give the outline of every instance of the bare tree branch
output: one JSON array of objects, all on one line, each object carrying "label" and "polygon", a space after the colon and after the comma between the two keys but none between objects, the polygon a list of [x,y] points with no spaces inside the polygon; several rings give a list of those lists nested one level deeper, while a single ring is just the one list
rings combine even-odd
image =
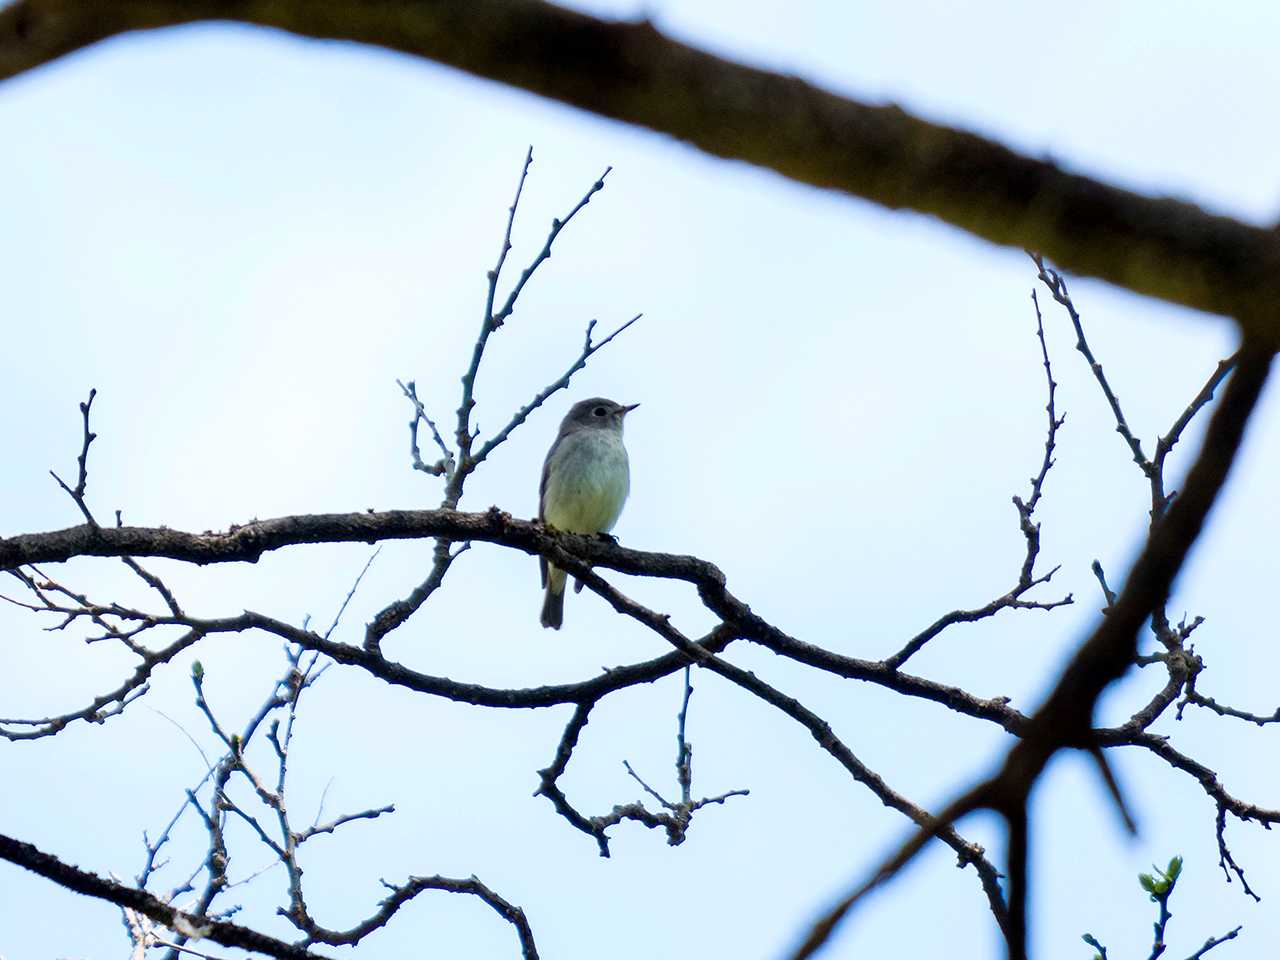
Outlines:
[{"label": "bare tree branch", "polygon": [[528,960],[538,960],[538,954],[531,929],[523,910],[501,897],[474,876],[466,879],[456,879],[437,875],[428,877],[410,877],[404,884],[394,885],[384,882],[390,893],[379,903],[379,910],[360,924],[346,931],[324,931],[324,942],[337,945],[357,943],[369,934],[385,926],[400,908],[424,891],[431,890],[471,894],[479,898],[515,927],[520,944],[522,956]]},{"label": "bare tree branch", "polygon": [[[588,322],[583,350],[563,375],[538,392],[532,400],[515,412],[506,424],[474,451],[480,432],[470,419],[476,404],[477,379],[489,338],[509,319],[523,290],[538,268],[551,256],[553,246],[561,231],[603,187],[609,168],[596,180],[563,219],[555,217],[541,249],[520,275],[501,307],[495,309],[498,283],[512,245],[510,237],[533,158],[533,147],[528,148],[510,208],[496,265],[487,274],[487,288],[482,320],[469,363],[461,379],[461,394],[456,413],[455,439],[457,454],[447,445],[417,394],[416,383],[396,381],[415,409],[409,425],[411,462],[415,470],[446,478],[440,508],[456,510],[462,498],[467,478],[539,407],[556,392],[567,388],[574,374],[586,366],[588,359],[638,320],[639,314],[602,340],[593,343],[592,336],[597,320]],[[441,586],[455,559],[471,545],[465,540],[461,548],[453,549],[449,537],[437,537],[433,551],[433,564],[426,578],[406,597],[386,605],[366,627],[365,649],[377,653],[384,637],[412,617]],[[419,424],[425,422],[443,456],[431,465],[422,460],[418,438]]]},{"label": "bare tree branch", "polygon": [[550,395],[567,386],[573,374],[584,367],[588,358],[638,319],[634,318],[599,344],[591,346],[591,334],[595,320],[589,324],[583,352],[576,362],[562,377],[539,394],[532,403],[518,411],[509,423],[473,454],[473,443],[479,435],[471,426],[471,414],[475,406],[476,379],[489,337],[503,326],[514,310],[517,300],[536,271],[550,257],[554,243],[562,230],[604,187],[604,181],[611,168],[607,168],[563,219],[555,217],[542,247],[514,284],[501,308],[494,310],[497,285],[511,245],[510,238],[520,199],[533,158],[533,149],[529,147],[510,209],[498,262],[488,274],[488,287],[483,318],[468,367],[462,377],[462,396],[457,412],[456,440],[459,454],[457,467],[448,478],[442,507],[455,508],[460,501],[465,480],[510,434],[535,409]]},{"label": "bare tree branch", "polygon": [[1010,883],[1008,945],[1009,960],[1025,960],[1027,939],[1027,797],[1051,756],[1064,747],[1091,748],[1096,742],[1091,719],[1097,701],[1106,686],[1124,674],[1136,656],[1138,631],[1151,612],[1165,602],[1173,582],[1218,495],[1243,440],[1244,430],[1271,370],[1271,349],[1246,343],[1222,402],[1211,420],[1201,451],[1188,475],[1185,490],[1153,530],[1124,587],[1098,628],[1079,648],[1043,705],[1034,713],[997,774],[963,794],[936,818],[925,822],[908,843],[818,921],[793,956],[797,960],[812,956],[865,894],[895,874],[950,823],[975,810],[989,808],[1001,814],[1008,824]]},{"label": "bare tree branch", "polygon": [[375,3],[317,4],[301,0],[238,2],[216,0],[19,0],[0,11],[0,78],[11,77],[116,34],[207,20],[232,20],[272,27],[306,36],[366,43],[430,59],[598,113],[674,136],[708,153],[770,168],[795,180],[934,216],[994,243],[1039,250],[1075,274],[1093,276],[1170,302],[1238,319],[1251,338],[1280,347],[1274,304],[1280,301],[1280,245],[1273,233],[1169,199],[1145,197],[1068,171],[1049,161],[1028,157],[977,135],[920,120],[895,106],[873,106],[830,93],[799,78],[744,66],[668,38],[649,21],[608,21],[536,0],[383,0]]},{"label": "bare tree branch", "polygon": [[224,921],[183,912],[145,891],[127,886],[66,863],[28,843],[0,834],[0,858],[44,877],[67,889],[137,911],[170,928],[198,931],[203,938],[228,947],[236,947],[283,960],[323,960],[322,956],[302,947],[291,945],[248,928]]},{"label": "bare tree branch", "polygon": [[[633,779],[664,808],[665,812],[654,813],[639,803],[617,805],[606,815],[588,816],[575,809],[557,782],[565,772],[591,711],[600,698],[586,699],[578,703],[563,732],[550,766],[539,771],[540,783],[534,795],[546,796],[560,815],[575,828],[595,838],[601,857],[610,857],[608,828],[627,820],[638,822],[651,829],[665,829],[670,846],[678,846],[685,840],[694,812],[708,805],[721,804],[731,797],[749,795],[749,790],[737,789],[715,796],[694,800],[691,793],[692,771],[690,746],[685,737],[688,701],[692,688],[689,678],[690,666],[685,666],[685,694],[677,721],[677,782],[681,790],[681,800],[669,802],[638,776],[628,761],[624,761],[624,767]],[[696,645],[701,652],[726,643],[732,636],[723,625]]]},{"label": "bare tree branch", "polygon": [[551,532],[533,521],[522,521],[493,508],[479,514],[444,509],[302,515],[234,525],[224,533],[187,533],[166,528],[129,527],[96,528],[86,525],[46,533],[20,535],[0,540],[0,571],[38,563],[61,562],[80,556],[116,557],[129,555],[162,557],[201,565],[234,562],[256,562],[265,552],[307,543],[375,543],[392,540],[440,537],[453,541],[495,542],[533,554],[550,552],[556,544],[591,563],[610,567],[621,572],[690,580],[723,578],[713,566],[692,557],[632,551],[592,537]]},{"label": "bare tree branch", "polygon": [[1030,492],[1026,500],[1014,495],[1012,501],[1018,513],[1019,525],[1025,541],[1025,553],[1016,583],[1007,593],[976,609],[950,611],[912,638],[896,653],[882,661],[890,669],[898,669],[912,656],[947,628],[956,624],[978,622],[1006,609],[1051,610],[1074,602],[1071,594],[1054,601],[1032,601],[1023,599],[1024,595],[1037,586],[1049,582],[1059,568],[1055,567],[1039,577],[1035,575],[1035,565],[1040,549],[1040,526],[1032,519],[1042,497],[1045,480],[1052,465],[1058,430],[1066,419],[1057,415],[1055,403],[1057,384],[1054,380],[1038,301],[1033,289],[1031,297],[1035,310],[1037,333],[1047,384],[1046,410],[1048,422],[1044,452],[1039,471],[1030,481]]}]

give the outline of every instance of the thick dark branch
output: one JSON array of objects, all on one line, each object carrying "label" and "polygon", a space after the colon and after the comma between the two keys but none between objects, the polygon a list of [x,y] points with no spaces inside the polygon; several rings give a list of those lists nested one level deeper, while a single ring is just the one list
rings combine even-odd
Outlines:
[{"label": "thick dark branch", "polygon": [[1037,773],[1052,752],[1063,746],[1091,746],[1091,720],[1095,703],[1104,689],[1127,670],[1137,652],[1137,634],[1146,618],[1163,603],[1220,490],[1243,439],[1245,426],[1268,375],[1272,359],[1270,351],[1255,347],[1242,350],[1240,364],[1232,378],[1223,401],[1211,421],[1203,449],[1187,477],[1186,489],[1155,529],[1118,597],[1095,632],[1079,649],[1046,702],[1031,720],[1023,740],[1012,749],[1006,770],[1026,765]]},{"label": "thick dark branch", "polygon": [[[1117,428],[1149,483],[1151,500],[1150,521],[1153,528],[1164,516],[1176,494],[1166,491],[1165,472],[1167,458],[1196,415],[1212,401],[1218,388],[1237,363],[1239,353],[1218,363],[1203,385],[1163,436],[1157,438],[1153,457],[1147,459],[1124,417],[1118,400],[1088,344],[1080,315],[1073,303],[1064,278],[1045,266],[1042,258],[1032,253],[1041,280],[1067,312],[1075,330],[1078,349],[1088,362],[1096,380],[1115,417]],[[1190,636],[1204,622],[1202,617],[1185,619],[1175,628],[1169,621],[1166,603],[1162,602],[1151,612],[1150,631],[1165,649],[1163,653],[1150,656],[1135,654],[1134,661],[1138,666],[1161,661],[1166,667],[1169,677],[1166,687],[1144,707],[1137,711],[1124,727],[1145,730],[1181,695],[1177,710],[1178,720],[1189,703],[1199,703],[1216,710],[1218,705],[1206,701],[1196,691],[1197,677],[1203,668],[1203,661],[1185,645]],[[1093,570],[1101,586],[1109,608],[1117,597],[1108,585],[1100,563],[1094,560]],[[1228,708],[1217,710],[1259,722],[1267,722],[1261,718]],[[1107,767],[1100,753],[1095,753],[1104,771]]]},{"label": "thick dark branch", "polygon": [[[1272,351],[1246,342],[1222,402],[1212,418],[1200,453],[1187,476],[1186,489],[1152,531],[1122,590],[1095,631],[1076,652],[1043,705],[1025,724],[1019,741],[1010,749],[999,774],[967,791],[936,818],[923,823],[911,840],[815,924],[793,958],[809,957],[825,943],[838,924],[866,894],[908,864],[931,837],[941,835],[943,827],[975,809],[990,808],[1004,815],[1009,828],[1009,903],[1006,935],[1010,960],[1025,960],[1027,937],[1026,914],[1027,798],[1051,756],[1063,747],[1094,748],[1103,742],[1092,729],[1092,716],[1100,694],[1132,664],[1137,652],[1137,635],[1144,621],[1166,601],[1172,585],[1222,488],[1271,368]],[[1225,807],[1219,802],[1219,842],[1225,865],[1230,860],[1220,833]],[[1200,782],[1211,795],[1217,778],[1207,769]]]},{"label": "thick dark branch", "polygon": [[98,529],[87,524],[52,532],[0,539],[0,571],[35,563],[60,562],[79,556],[153,556],[199,564],[257,561],[263,553],[289,546],[311,543],[375,543],[388,540],[438,538],[456,541],[497,542],[532,554],[547,553],[556,544],[587,561],[629,573],[696,581],[704,578],[723,581],[723,576],[713,565],[695,558],[627,550],[596,538],[549,532],[537,522],[518,520],[493,508],[480,514],[442,509],[289,516],[233,526],[226,532],[191,533],[164,528],[122,527]]},{"label": "thick dark branch", "polygon": [[1174,303],[1240,319],[1249,335],[1280,346],[1273,305],[1280,301],[1280,244],[1273,233],[1169,199],[1147,197],[1065,171],[1050,161],[1024,156],[985,138],[918,119],[895,106],[873,106],[836,95],[797,78],[744,66],[670,39],[648,22],[606,21],[536,0],[391,0],[345,4],[282,0],[20,0],[0,11],[0,78],[14,76],[95,42],[124,32],[213,19],[254,23],[307,36],[372,44],[426,58],[684,140],[707,153],[751,162],[805,183],[932,215],[994,243],[1041,251],[1071,273],[1096,277]]},{"label": "thick dark branch", "polygon": [[[493,508],[481,514],[441,510],[295,516],[255,522],[223,533],[195,534],[163,528],[92,528],[85,526],[0,540],[0,567],[83,556],[151,555],[197,563],[252,562],[265,552],[296,544],[438,537],[494,542],[531,553],[558,552],[567,569],[575,570],[572,558],[635,575],[680,579],[694,584],[707,607],[752,640],[784,656],[839,676],[876,683],[896,691],[932,701],[972,717],[991,721],[1016,734],[1027,719],[1003,698],[984,699],[957,688],[901,672],[886,663],[845,656],[796,639],[761,618],[726,589],[724,575],[714,564],[690,556],[636,551],[600,539],[553,532],[533,522],[517,520]],[[615,689],[668,675],[689,662],[678,653],[617,669],[585,683],[512,690],[482,687],[418,673],[383,657],[375,646],[362,649],[336,642],[257,613],[228,618],[152,617],[153,622],[194,626],[212,632],[263,629],[344,663],[357,665],[391,683],[465,702],[502,707],[539,707],[591,699],[597,690]]]},{"label": "thick dark branch", "polygon": [[[689,657],[694,665],[715,673],[772,706],[804,727],[823,750],[833,757],[855,780],[865,786],[886,806],[898,811],[916,823],[930,828],[930,838],[935,836],[956,851],[960,865],[973,864],[989,902],[989,907],[1002,929],[1006,928],[1008,916],[998,872],[986,858],[982,847],[963,838],[948,823],[940,823],[927,812],[895,791],[874,771],[859,760],[825,720],[798,701],[747,671],[706,650],[705,645],[693,643],[671,624],[669,617],[654,612],[622,595],[589,569],[573,570],[591,589],[605,599],[619,613],[632,618],[647,626]],[[556,557],[557,566],[569,557]]]},{"label": "thick dark branch", "polygon": [[1007,930],[1010,915],[996,868],[985,858],[982,846],[965,839],[948,823],[933,827],[934,819],[929,813],[889,787],[881,777],[860,761],[834,733],[826,721],[798,701],[758,679],[753,673],[712,658],[701,665],[717,673],[775,707],[807,729],[819,746],[830,755],[856,780],[864,785],[886,806],[898,811],[951,847],[961,865],[973,864],[992,913],[1002,930]]},{"label": "thick dark branch", "polygon": [[[361,647],[331,641],[316,633],[255,612],[248,611],[235,617],[194,621],[199,622],[204,633],[211,634],[261,630],[304,648],[321,653],[337,662],[358,667],[389,683],[419,692],[463,703],[510,709],[544,708],[562,704],[594,701],[619,689],[655,681],[678,671],[690,662],[690,657],[678,651],[646,661],[610,669],[591,679],[579,682],[523,688],[494,688],[421,673]],[[698,649],[711,653],[720,652],[734,638],[731,632],[715,630]]]},{"label": "thick dark branch", "polygon": [[[1103,690],[1126,672],[1137,654],[1138,632],[1152,612],[1161,608],[1227,477],[1242,442],[1245,428],[1270,371],[1272,356],[1270,350],[1246,344],[1222,402],[1211,421],[1200,454],[1190,470],[1184,492],[1155,526],[1121,593],[1097,629],[1072,658],[1049,697],[1029,721],[1023,739],[1013,746],[1000,773],[988,785],[986,802],[1012,822],[1025,814],[1026,799],[1049,758],[1062,747],[1093,747],[1092,715]],[[1011,899],[1010,958],[1026,956],[1026,916]],[[1025,877],[1012,877],[1016,883],[1025,883]]]},{"label": "thick dark branch", "polygon": [[0,834],[0,858],[38,874],[67,889],[137,911],[166,926],[188,935],[196,931],[204,938],[224,946],[239,948],[283,960],[323,960],[320,955],[230,922],[184,913],[145,891],[123,885],[66,863],[30,844]]}]

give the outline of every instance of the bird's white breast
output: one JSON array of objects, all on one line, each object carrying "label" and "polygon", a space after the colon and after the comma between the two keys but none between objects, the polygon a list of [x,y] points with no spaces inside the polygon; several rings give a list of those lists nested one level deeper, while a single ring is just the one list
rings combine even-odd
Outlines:
[{"label": "bird's white breast", "polygon": [[577,533],[609,532],[617,521],[629,492],[629,463],[620,432],[609,430],[583,430],[566,436],[558,445],[551,459],[547,484],[543,500],[543,514],[546,522],[560,530]]}]

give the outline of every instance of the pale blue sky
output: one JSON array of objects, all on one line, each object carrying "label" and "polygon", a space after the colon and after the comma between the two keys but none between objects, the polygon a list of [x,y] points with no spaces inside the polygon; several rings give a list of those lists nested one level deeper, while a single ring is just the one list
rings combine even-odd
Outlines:
[{"label": "pale blue sky", "polygon": [[[630,547],[693,553],[721,564],[734,591],[793,635],[855,656],[884,656],[946,609],[982,604],[1014,583],[1023,548],[1010,500],[1039,464],[1045,414],[1027,260],[917,216],[897,214],[696,153],[674,142],[400,55],[231,26],[204,26],[115,40],[0,86],[4,354],[0,382],[0,535],[70,526],[78,514],[46,470],[73,471],[80,433],[76,404],[98,387],[89,495],[102,515],[199,530],[278,514],[437,505],[439,486],[408,468],[405,403],[393,381],[413,378],[433,412],[450,416],[521,159],[531,142],[536,156],[515,235],[517,269],[606,165],[609,185],[567,230],[485,359],[478,422],[491,430],[574,357],[589,318],[607,327],[646,313],[474,477],[462,506],[532,515],[540,460],[569,401],[599,393],[643,405],[628,424],[633,496],[615,533]],[[751,787],[752,796],[700,813],[683,848],[638,827],[615,828],[611,861],[531,794],[568,711],[500,713],[414,697],[353,672],[331,671],[307,699],[292,769],[297,808],[312,808],[330,777],[330,812],[396,803],[397,815],[317,842],[307,865],[311,904],[329,927],[345,926],[372,910],[382,877],[474,873],[527,911],[545,958],[778,957],[811,914],[906,835],[906,825],[842,772],[799,727],[714,677],[698,677],[690,718],[698,791]],[[589,5],[595,12],[648,15],[679,38],[874,101],[891,101],[1146,192],[1176,194],[1263,224],[1277,215],[1274,42],[1280,11],[1266,4],[887,4],[687,2]],[[1134,874],[1181,851],[1187,858],[1169,949],[1177,957],[1241,922],[1245,937],[1214,956],[1260,955],[1280,939],[1276,838],[1233,821],[1227,834],[1263,905],[1222,882],[1209,803],[1195,784],[1141,755],[1119,753],[1116,766],[1142,817],[1141,839],[1124,839],[1087,763],[1059,760],[1037,797],[1035,943],[1038,958],[1087,958],[1086,928],[1122,957],[1149,950],[1151,912]],[[1088,563],[1097,556],[1118,583],[1146,519],[1146,486],[1117,437],[1059,311],[1045,311],[1066,423],[1043,508],[1045,562],[1064,566],[1048,596],[1074,591],[1074,608],[1012,616],[943,635],[911,669],[1029,709],[1101,606]],[[153,694],[120,719],[34,744],[0,744],[3,829],[99,872],[136,872],[143,829],[158,829],[203,768],[161,709],[210,744],[190,701],[189,658],[157,673]],[[387,653],[428,672],[512,687],[574,679],[662,652],[664,644],[586,595],[570,597],[561,634],[539,630],[536,565],[526,556],[479,545],[452,571],[450,588],[387,643]],[[1262,713],[1277,706],[1270,632],[1279,406],[1273,392],[1259,415],[1239,474],[1173,605],[1203,616],[1204,692]],[[730,657],[822,713],[855,752],[910,798],[936,808],[1002,755],[999,731],[878,689],[818,676],[745,645]],[[1072,290],[1135,429],[1147,441],[1169,425],[1232,343],[1229,325],[1079,280]],[[830,956],[997,956],[998,941],[975,877],[935,850],[842,930]],[[362,546],[283,551],[252,567],[193,570],[158,563],[194,613],[330,617],[369,553]],[[674,679],[613,697],[593,715],[564,785],[592,813],[639,797],[621,761],[669,786],[679,685]],[[0,608],[0,715],[62,711],[118,681],[128,661]],[[110,958],[125,951],[117,912],[0,865],[0,957]],[[482,906],[441,894],[423,898],[367,945],[368,956],[515,957],[512,931]],[[1193,713],[1159,728],[1212,766],[1237,797],[1276,806],[1275,733]],[[281,660],[272,639],[210,640],[200,652],[213,705],[231,717],[261,701]],[[425,573],[429,544],[388,545],[349,611],[344,639]],[[691,630],[707,622],[687,588],[614,579]],[[64,575],[97,596],[132,588],[116,564],[71,563]],[[272,916],[283,879],[268,873],[240,917],[289,936]],[[1144,675],[1108,695],[1107,719],[1128,715],[1160,679]],[[962,825],[998,857],[1003,843],[990,822]]]}]

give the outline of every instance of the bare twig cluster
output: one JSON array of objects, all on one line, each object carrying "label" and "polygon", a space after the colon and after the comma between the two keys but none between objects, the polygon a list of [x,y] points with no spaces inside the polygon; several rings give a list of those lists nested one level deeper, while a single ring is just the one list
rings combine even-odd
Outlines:
[{"label": "bare twig cluster", "polygon": [[[414,469],[445,479],[441,510],[456,510],[462,498],[467,478],[523,423],[554,394],[568,387],[573,375],[584,368],[588,359],[638,320],[639,314],[622,324],[601,341],[592,340],[597,320],[588,321],[581,353],[561,376],[545,387],[512,415],[503,427],[477,447],[480,433],[472,424],[476,383],[488,338],[503,327],[514,311],[519,296],[540,265],[550,258],[554,242],[565,227],[603,187],[609,172],[607,168],[562,220],[555,217],[542,248],[522,272],[501,306],[496,307],[498,284],[511,247],[511,235],[519,203],[533,159],[532,146],[525,157],[512,204],[510,205],[501,247],[495,267],[487,273],[487,293],[481,324],[468,366],[461,379],[462,390],[453,433],[456,450],[448,444],[418,396],[415,381],[397,383],[414,409],[409,426],[411,459]],[[447,537],[437,537],[433,565],[426,579],[407,597],[394,602],[382,610],[366,628],[365,647],[376,652],[384,636],[407,621],[441,585],[451,565],[470,544],[466,541],[454,549]],[[418,430],[425,424],[442,456],[429,465],[422,460]]]},{"label": "bare twig cluster", "polygon": [[[6,565],[26,596],[3,598],[30,611],[59,618],[51,629],[62,630],[83,622],[93,625],[88,642],[115,641],[140,661],[129,678],[75,710],[42,718],[0,718],[0,738],[29,741],[55,735],[76,721],[104,722],[146,695],[153,671],[210,635],[261,627],[285,640],[289,668],[245,727],[234,732],[216,717],[204,694],[205,673],[198,660],[192,676],[196,703],[226,754],[214,763],[155,841],[145,838],[146,859],[130,897],[113,881],[98,894],[124,908],[126,930],[138,952],[164,946],[169,960],[181,953],[200,954],[187,944],[192,937],[280,956],[309,956],[312,945],[354,945],[387,924],[403,906],[428,889],[476,895],[516,928],[524,957],[537,958],[532,931],[522,911],[474,877],[415,876],[400,884],[383,883],[388,893],[374,913],[348,930],[327,929],[314,918],[305,899],[297,850],[309,840],[356,820],[375,819],[394,810],[389,804],[300,829],[292,822],[285,796],[287,764],[300,695],[334,663],[324,652],[346,649],[330,640],[376,553],[353,584],[329,628],[322,633],[246,614],[239,624],[189,617],[165,583],[142,567],[128,552],[118,556],[165,601],[161,613],[137,609],[114,602],[100,603],[45,574],[34,564]],[[566,371],[517,411],[500,431],[483,441],[471,422],[478,373],[488,339],[512,316],[519,296],[565,226],[605,186],[603,174],[563,219],[554,220],[543,247],[496,308],[496,289],[511,245],[512,227],[533,156],[531,148],[524,162],[496,266],[491,270],[481,329],[464,377],[452,450],[418,398],[414,382],[400,385],[415,409],[410,431],[413,468],[446,480],[440,514],[453,516],[468,478],[545,400],[564,388],[591,357],[639,319],[635,316],[599,341],[593,338],[597,320],[588,322],[582,351]],[[287,905],[278,910],[303,937],[293,945],[233,925],[213,908],[229,889],[251,882],[278,864],[287,876]],[[426,603],[471,541],[442,530],[436,538],[433,564],[425,580],[406,597],[388,604],[366,627],[358,656],[391,666],[381,655],[380,641]],[[193,810],[208,832],[207,854],[194,872],[159,897],[147,892],[174,829],[187,810]],[[95,390],[81,406],[83,437],[74,487],[52,474],[80,511],[91,540],[105,535],[86,501],[89,447],[96,438],[89,425]],[[245,823],[269,854],[269,864],[236,881],[230,879],[231,852],[224,827],[229,817]],[[94,876],[15,841],[13,861],[36,869],[45,861],[57,863],[59,883],[83,891]],[[249,762],[249,750],[258,735],[271,746],[275,777],[264,776]],[[422,462],[418,437],[424,423],[442,454],[434,465]],[[643,666],[629,681],[679,668],[664,664]],[[709,801],[688,802],[671,816],[687,824],[693,810]],[[154,642],[151,637],[185,627],[175,640]],[[179,911],[170,905],[189,894],[192,901]],[[248,797],[233,797],[236,783],[248,788]],[[113,534],[126,530],[119,512]],[[598,686],[597,698],[611,691],[608,685]]]},{"label": "bare twig cluster", "polygon": [[[1119,433],[1151,487],[1150,534],[1122,592],[1113,592],[1098,561],[1091,564],[1106,598],[1105,618],[1077,651],[1043,705],[1026,722],[996,775],[968,789],[815,924],[794,955],[796,960],[813,955],[827,940],[838,923],[872,890],[908,864],[933,835],[971,812],[985,808],[1004,816],[1009,832],[1009,957],[1026,957],[1029,836],[1028,796],[1052,755],[1065,747],[1089,751],[1125,822],[1135,830],[1134,820],[1102,751],[1105,746],[1135,745],[1144,747],[1177,770],[1191,774],[1217,806],[1216,827],[1222,869],[1238,877],[1246,893],[1255,896],[1224,840],[1226,814],[1267,825],[1280,822],[1280,811],[1243,803],[1226,792],[1212,770],[1174,749],[1166,737],[1149,729],[1182,694],[1179,710],[1195,700],[1193,679],[1204,667],[1185,641],[1203,621],[1199,618],[1172,626],[1166,608],[1173,582],[1216,499],[1242,441],[1245,427],[1271,370],[1272,350],[1248,342],[1232,357],[1219,363],[1167,433],[1157,439],[1155,457],[1149,459],[1126,421],[1119,400],[1089,346],[1064,278],[1032,253],[1040,280],[1068,313],[1077,335],[1077,344],[1112,411]],[[1092,715],[1102,691],[1130,668],[1164,662],[1170,678],[1160,693],[1117,728],[1095,729]],[[1164,461],[1194,417],[1211,401],[1217,389],[1234,369],[1225,396],[1211,420],[1201,452],[1188,474],[1184,491],[1176,497],[1164,489]],[[1147,620],[1164,651],[1150,655],[1139,652],[1139,630]],[[1050,409],[1050,444],[1055,427]]]},{"label": "bare twig cluster", "polygon": [[[1070,296],[1064,276],[1045,265],[1041,257],[1033,256],[1039,279],[1068,314],[1077,337],[1077,350],[1084,356],[1114,416],[1117,433],[1121,436],[1150,487],[1150,527],[1153,534],[1178,494],[1166,488],[1165,473],[1167,459],[1192,421],[1213,399],[1217,391],[1240,360],[1241,352],[1219,362],[1186,408],[1179,415],[1168,430],[1155,440],[1153,456],[1148,457],[1127,424],[1120,402],[1088,344],[1080,316]],[[1149,630],[1161,649],[1151,654],[1137,654],[1133,660],[1141,667],[1163,663],[1169,677],[1163,689],[1143,708],[1136,712],[1125,728],[1157,739],[1148,729],[1177,701],[1175,716],[1180,720],[1188,704],[1205,708],[1220,714],[1265,725],[1270,719],[1222,705],[1198,692],[1196,684],[1205,664],[1188,641],[1204,618],[1182,616],[1176,625],[1171,622],[1166,595],[1150,612]],[[1232,799],[1214,785],[1205,787],[1217,808],[1216,824],[1221,866],[1230,882],[1233,872],[1247,893],[1257,899],[1227,847],[1224,833],[1226,812],[1231,812],[1242,819],[1254,819],[1238,808],[1234,809]],[[1095,560],[1092,565],[1109,609],[1117,600],[1109,587],[1101,564]],[[1258,820],[1266,825],[1274,821],[1262,817]]]},{"label": "bare twig cluster", "polygon": [[[685,692],[678,718],[676,773],[681,800],[673,802],[666,799],[637,775],[628,761],[624,761],[625,769],[647,794],[659,803],[661,810],[654,813],[638,802],[617,805],[606,815],[585,816],[573,807],[557,782],[566,769],[580,735],[599,696],[579,701],[563,733],[551,765],[539,772],[541,781],[535,795],[546,795],[560,815],[576,828],[596,838],[601,857],[610,856],[607,829],[626,820],[634,821],[652,829],[665,829],[669,844],[674,846],[683,843],[695,811],[707,805],[724,803],[729,797],[750,795],[747,789],[736,789],[716,796],[693,800],[692,795],[692,747],[685,736],[688,705],[691,694],[690,667],[685,665]],[[719,646],[717,637],[708,636],[699,646],[704,650],[711,651]]]}]

